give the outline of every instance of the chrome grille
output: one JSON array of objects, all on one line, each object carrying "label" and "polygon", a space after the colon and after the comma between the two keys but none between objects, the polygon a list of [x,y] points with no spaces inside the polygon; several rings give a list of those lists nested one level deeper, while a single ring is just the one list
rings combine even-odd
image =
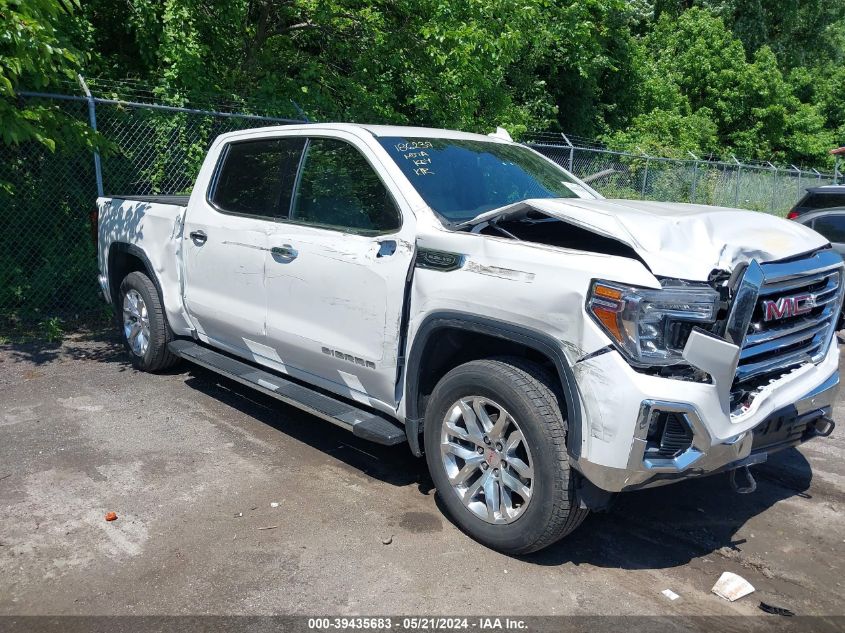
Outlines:
[{"label": "chrome grille", "polygon": [[[831,250],[823,250],[807,258],[793,261],[759,265],[752,274],[746,273],[746,279],[755,278],[756,298],[746,301],[744,318],[735,320],[748,323],[743,340],[736,377],[738,383],[766,377],[807,362],[819,362],[827,352],[838,319],[842,301],[842,258]],[[779,301],[779,299],[809,294],[813,299],[807,305],[812,307],[804,314],[784,314],[771,321],[765,321],[764,301]],[[747,313],[750,308],[750,320]]]}]

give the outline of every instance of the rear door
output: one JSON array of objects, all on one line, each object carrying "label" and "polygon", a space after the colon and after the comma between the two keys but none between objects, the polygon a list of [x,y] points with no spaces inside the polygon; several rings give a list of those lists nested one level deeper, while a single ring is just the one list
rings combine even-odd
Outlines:
[{"label": "rear door", "polygon": [[183,234],[183,255],[185,275],[185,304],[201,339],[247,357],[267,352],[264,343],[267,308],[264,278],[269,235],[277,219],[288,212],[294,178],[305,139],[285,138],[266,138],[231,142],[223,148],[206,195],[195,195],[187,212]]},{"label": "rear door", "polygon": [[413,256],[414,219],[409,210],[400,211],[400,195],[395,185],[382,179],[376,169],[378,158],[367,146],[351,137],[344,140],[337,138],[308,138],[287,222],[278,222],[270,236],[265,280],[268,300],[267,343],[279,354],[284,370],[365,404],[395,403],[398,353],[406,281]]}]

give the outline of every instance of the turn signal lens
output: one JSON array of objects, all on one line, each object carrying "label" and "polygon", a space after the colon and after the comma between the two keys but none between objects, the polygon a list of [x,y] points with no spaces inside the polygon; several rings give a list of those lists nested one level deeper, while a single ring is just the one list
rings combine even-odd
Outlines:
[{"label": "turn signal lens", "polygon": [[594,287],[594,294],[597,296],[610,299],[618,300],[622,298],[622,291],[618,289],[596,283]]}]

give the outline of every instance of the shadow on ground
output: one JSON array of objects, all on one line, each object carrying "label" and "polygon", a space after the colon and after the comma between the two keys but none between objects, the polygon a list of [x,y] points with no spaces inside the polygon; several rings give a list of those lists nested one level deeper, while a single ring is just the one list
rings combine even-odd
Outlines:
[{"label": "shadow on ground", "polygon": [[559,543],[525,559],[542,565],[557,565],[565,562],[588,563],[595,566],[628,569],[659,569],[679,566],[722,549],[734,550],[746,541],[734,536],[745,523],[780,501],[797,495],[806,497],[812,478],[811,466],[798,450],[789,449],[773,455],[767,463],[751,469],[758,483],[756,493],[738,494],[730,487],[727,473],[720,474],[652,489],[621,494],[609,512],[591,515],[583,527]]},{"label": "shadow on ground", "polygon": [[[539,553],[523,557],[525,561],[540,565],[581,564],[624,569],[655,569],[675,567],[724,548],[734,549],[744,543],[733,537],[745,523],[779,501],[797,495],[806,496],[812,479],[810,465],[799,451],[791,449],[773,455],[767,463],[753,468],[759,486],[754,494],[741,495],[731,490],[726,473],[652,489],[621,494],[609,512],[590,515],[583,526],[567,538]],[[433,486],[423,459],[414,459],[406,445],[386,447],[366,442],[341,429],[203,369],[190,367],[186,384],[322,452],[329,454],[366,475],[396,486],[417,485],[421,494],[431,494]]]},{"label": "shadow on ground", "polygon": [[337,459],[368,476],[396,486],[404,486],[416,484],[423,494],[429,494],[433,489],[424,460],[413,457],[406,443],[391,447],[381,446],[354,436],[349,432],[233,381],[199,367],[189,366],[185,384],[196,389],[289,436]]},{"label": "shadow on ground", "polygon": [[73,360],[91,360],[103,362],[115,363],[122,366],[122,370],[132,367],[123,345],[116,332],[109,328],[76,333],[59,342],[37,341],[4,344],[3,348],[11,351],[10,358],[13,362],[22,362],[42,365],[55,362],[63,358]]}]

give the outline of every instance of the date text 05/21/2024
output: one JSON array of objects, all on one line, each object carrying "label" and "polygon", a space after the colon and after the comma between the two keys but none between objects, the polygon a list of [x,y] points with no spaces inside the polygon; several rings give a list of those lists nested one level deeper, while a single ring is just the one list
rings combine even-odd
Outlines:
[{"label": "date text 05/21/2024", "polygon": [[469,618],[465,617],[404,617],[400,618],[378,617],[337,617],[333,618],[308,618],[308,628],[312,630],[338,630],[345,629],[350,630],[359,629],[375,631],[404,630],[471,630],[484,631],[507,630],[525,630],[527,626],[524,620],[516,618],[484,617]]}]

